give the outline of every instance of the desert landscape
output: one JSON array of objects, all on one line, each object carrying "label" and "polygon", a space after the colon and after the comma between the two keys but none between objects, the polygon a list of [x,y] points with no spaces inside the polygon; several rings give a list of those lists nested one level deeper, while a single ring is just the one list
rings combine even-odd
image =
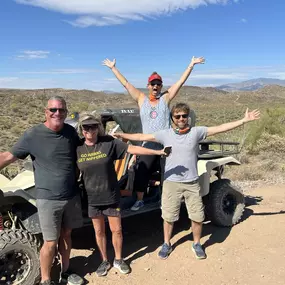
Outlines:
[{"label": "desert landscape", "polygon": [[[284,153],[285,145],[285,87],[277,86],[269,86],[253,91],[241,91],[229,92],[216,89],[184,86],[175,101],[187,102],[195,111],[197,118],[196,125],[205,125],[210,126],[241,118],[247,108],[258,108],[263,112],[260,120],[231,132],[214,138],[229,141],[236,141],[240,143],[239,147],[240,153],[235,157],[243,164],[239,166],[227,167],[224,174],[242,188],[246,197],[246,208],[241,222],[231,228],[218,228],[207,222],[204,227],[202,241],[208,257],[205,261],[199,261],[195,259],[190,247],[192,238],[190,223],[184,210],[181,211],[181,219],[177,224],[172,242],[174,249],[168,260],[162,261],[156,255],[163,240],[162,221],[159,211],[123,219],[124,243],[124,255],[132,270],[131,274],[123,276],[112,268],[106,278],[98,278],[94,272],[100,263],[100,256],[95,244],[94,233],[92,227],[86,227],[73,233],[73,244],[71,264],[75,271],[82,275],[89,284],[151,284],[209,284],[218,285],[245,284],[249,285],[262,284],[284,284],[285,272],[283,262],[285,255],[284,231],[285,173]],[[0,89],[0,100],[3,112],[0,116],[1,137],[0,150],[4,151],[10,148],[27,128],[44,121],[43,112],[47,99],[53,95],[61,95],[67,100],[69,112],[93,110],[99,115],[101,111],[111,108],[136,107],[136,103],[127,94],[96,92],[85,90],[48,89],[36,90],[22,90]],[[17,162],[0,172],[10,178],[14,177],[22,168],[22,162]],[[60,267],[54,266],[53,275],[58,275]],[[110,250],[109,255],[112,261],[114,253]],[[112,248],[109,232],[109,249]]]},{"label": "desert landscape", "polygon": [[[196,113],[196,125],[212,126],[237,119],[242,118],[247,107],[251,109],[260,109],[262,113],[261,120],[227,133],[212,138],[215,139],[240,142],[240,152],[236,157],[243,164],[232,171],[228,169],[227,175],[233,180],[242,183],[247,182],[252,184],[258,181],[265,181],[269,183],[281,183],[284,179],[285,168],[284,159],[285,140],[284,136],[285,132],[285,87],[274,85],[270,85],[257,90],[228,92],[210,87],[203,88],[199,87],[184,86],[173,103],[178,102],[187,102]],[[0,152],[9,149],[26,129],[36,124],[44,121],[44,108],[48,98],[54,95],[62,95],[68,103],[69,114],[73,112],[92,111],[96,110],[97,114],[106,109],[136,107],[135,101],[128,94],[96,92],[88,90],[49,89],[31,90],[0,89],[0,103],[3,111],[0,116],[1,135],[0,140]],[[21,168],[21,161],[1,171],[1,173],[9,177],[14,177]]]}]

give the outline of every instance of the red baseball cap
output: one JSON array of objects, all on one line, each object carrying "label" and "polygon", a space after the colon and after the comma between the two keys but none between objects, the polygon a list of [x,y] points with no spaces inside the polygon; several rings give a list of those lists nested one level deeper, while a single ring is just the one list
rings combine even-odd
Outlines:
[{"label": "red baseball cap", "polygon": [[155,73],[151,75],[148,79],[148,83],[149,83],[154,80],[161,80],[159,81],[163,82],[162,79],[162,78],[159,74]]}]

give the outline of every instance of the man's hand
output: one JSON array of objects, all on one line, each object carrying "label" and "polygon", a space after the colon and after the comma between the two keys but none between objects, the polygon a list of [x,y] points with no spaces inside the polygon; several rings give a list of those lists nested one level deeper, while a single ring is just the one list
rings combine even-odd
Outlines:
[{"label": "man's hand", "polygon": [[203,57],[199,57],[197,58],[193,56],[190,64],[189,67],[194,67],[195,64],[204,64],[205,62],[205,58]]},{"label": "man's hand", "polygon": [[106,59],[102,62],[102,65],[109,67],[111,70],[114,66],[115,68],[116,63],[116,59],[113,59],[113,61],[110,61],[108,58]]},{"label": "man's hand", "polygon": [[245,114],[244,119],[243,117],[243,122],[246,123],[251,121],[258,120],[260,117],[260,111],[257,109],[254,110],[249,112],[247,107]]}]

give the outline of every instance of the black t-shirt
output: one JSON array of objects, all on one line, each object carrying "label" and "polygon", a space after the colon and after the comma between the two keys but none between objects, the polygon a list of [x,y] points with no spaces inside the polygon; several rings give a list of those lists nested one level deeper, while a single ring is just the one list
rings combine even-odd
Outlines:
[{"label": "black t-shirt", "polygon": [[37,199],[60,200],[66,200],[70,199],[76,195],[78,190],[76,179],[76,147],[80,144],[80,140],[75,129],[72,126],[65,124],[62,130],[58,132],[55,132],[48,128],[43,124],[39,124],[26,131],[16,144],[12,148],[10,152],[16,157],[20,159],[23,159],[30,155],[33,162],[35,177],[35,183],[37,191]]},{"label": "black t-shirt", "polygon": [[93,146],[87,146],[85,143],[77,148],[77,165],[82,174],[84,185],[87,193],[89,205],[97,206],[104,205],[109,205],[119,203],[120,194],[117,176],[115,170],[114,161],[118,159],[122,159],[127,151],[128,145],[121,141],[110,136],[99,136],[97,143]]}]

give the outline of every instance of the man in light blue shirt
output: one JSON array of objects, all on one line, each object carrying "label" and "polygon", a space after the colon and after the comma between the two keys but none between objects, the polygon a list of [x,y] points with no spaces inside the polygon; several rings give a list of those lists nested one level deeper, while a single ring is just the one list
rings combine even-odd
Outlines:
[{"label": "man in light blue shirt", "polygon": [[166,159],[163,187],[162,196],[162,217],[164,221],[164,242],[158,254],[161,259],[167,259],[172,250],[170,241],[173,229],[174,222],[178,220],[182,198],[184,198],[189,217],[193,221],[191,225],[194,239],[192,249],[197,259],[205,259],[206,255],[200,243],[202,228],[202,223],[204,219],[204,207],[200,193],[200,187],[198,181],[197,163],[199,142],[209,136],[228,131],[243,125],[248,122],[259,119],[260,113],[257,109],[250,112],[246,110],[244,118],[240,120],[212,127],[190,127],[188,120],[189,120],[190,109],[188,105],[183,103],[178,103],[171,108],[172,128],[156,132],[153,134],[116,134],[116,137],[130,140],[158,142],[166,146],[172,146],[172,152]]}]

